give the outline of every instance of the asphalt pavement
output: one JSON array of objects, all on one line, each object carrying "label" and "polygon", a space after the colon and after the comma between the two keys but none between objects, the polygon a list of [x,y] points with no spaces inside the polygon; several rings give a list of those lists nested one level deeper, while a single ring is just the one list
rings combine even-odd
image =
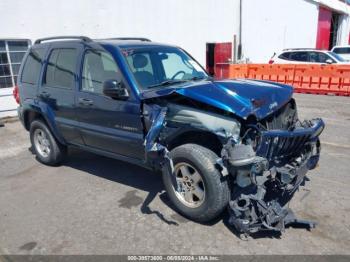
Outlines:
[{"label": "asphalt pavement", "polygon": [[119,161],[76,150],[70,150],[68,159],[59,167],[49,167],[38,163],[30,150],[29,136],[19,122],[5,123],[5,127],[0,127],[0,254],[188,254],[212,254],[216,255],[235,254],[350,254],[350,130],[350,98],[346,97],[307,95],[295,94],[301,118],[323,117],[327,125],[322,137],[322,154],[319,167],[310,172],[308,184],[296,194],[290,205],[299,218],[317,220],[318,226],[310,231],[298,228],[288,228],[284,234],[261,233],[247,240],[241,240],[227,223],[228,213],[210,224],[201,224],[190,221],[175,212],[164,191],[161,179],[158,175],[139,167]]}]

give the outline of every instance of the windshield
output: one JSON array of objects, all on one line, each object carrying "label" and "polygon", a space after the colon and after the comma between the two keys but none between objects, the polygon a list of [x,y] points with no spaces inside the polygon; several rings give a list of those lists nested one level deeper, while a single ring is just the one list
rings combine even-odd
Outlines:
[{"label": "windshield", "polygon": [[337,54],[333,52],[328,52],[329,55],[337,60],[337,61],[342,62],[346,62],[346,60],[342,58],[342,57]]},{"label": "windshield", "polygon": [[183,51],[181,49],[168,47],[153,47],[149,48],[128,48],[121,50],[124,56],[134,77],[138,83],[140,88],[144,90],[146,89],[157,88],[165,86],[173,85],[189,81],[194,81],[209,78],[207,74],[197,62]]}]

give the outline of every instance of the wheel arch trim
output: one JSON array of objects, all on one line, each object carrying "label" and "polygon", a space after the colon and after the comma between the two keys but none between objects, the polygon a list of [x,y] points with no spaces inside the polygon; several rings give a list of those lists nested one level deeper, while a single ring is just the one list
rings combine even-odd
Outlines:
[{"label": "wheel arch trim", "polygon": [[25,129],[29,131],[30,129],[30,123],[36,119],[42,119],[47,125],[49,129],[52,133],[53,135],[61,144],[66,145],[66,142],[63,137],[58,130],[54,120],[54,114],[52,110],[47,106],[43,105],[39,106],[35,105],[23,105],[23,110],[22,108],[23,116],[23,122]]}]

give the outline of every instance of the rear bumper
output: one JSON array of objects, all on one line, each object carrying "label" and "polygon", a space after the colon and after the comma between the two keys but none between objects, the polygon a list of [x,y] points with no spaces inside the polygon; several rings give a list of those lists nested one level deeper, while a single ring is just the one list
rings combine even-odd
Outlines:
[{"label": "rear bumper", "polygon": [[23,108],[22,106],[18,106],[17,109],[18,116],[20,121],[25,128],[24,117],[23,112]]}]

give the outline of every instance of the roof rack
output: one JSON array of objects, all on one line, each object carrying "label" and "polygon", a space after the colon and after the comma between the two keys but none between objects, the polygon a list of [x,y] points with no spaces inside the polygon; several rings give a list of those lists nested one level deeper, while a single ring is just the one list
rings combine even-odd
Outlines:
[{"label": "roof rack", "polygon": [[151,42],[151,40],[147,38],[135,37],[116,37],[118,38],[113,38],[99,39],[102,40],[135,40],[147,42]]},{"label": "roof rack", "polygon": [[92,41],[91,39],[85,36],[58,36],[54,37],[50,37],[37,39],[34,43],[35,44],[39,44],[43,42],[44,41],[56,40],[65,39],[79,39],[83,41],[88,42]]},{"label": "roof rack", "polygon": [[318,50],[315,48],[285,48],[287,49],[283,49],[283,51],[292,50]]}]

